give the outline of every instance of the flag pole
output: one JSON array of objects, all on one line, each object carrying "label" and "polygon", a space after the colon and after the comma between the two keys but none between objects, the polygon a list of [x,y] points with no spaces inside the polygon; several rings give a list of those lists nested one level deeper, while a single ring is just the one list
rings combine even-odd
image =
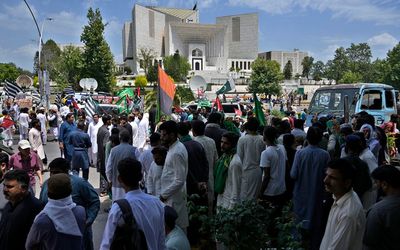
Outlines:
[{"label": "flag pole", "polygon": [[160,76],[159,71],[160,65],[158,65],[157,74],[157,93],[156,102],[157,106],[156,113],[156,123],[158,123],[160,121],[161,117],[160,102],[161,104],[160,82]]}]

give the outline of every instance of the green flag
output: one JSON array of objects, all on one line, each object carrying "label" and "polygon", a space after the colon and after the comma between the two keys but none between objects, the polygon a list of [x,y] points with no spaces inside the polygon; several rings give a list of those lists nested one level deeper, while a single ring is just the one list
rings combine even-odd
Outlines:
[{"label": "green flag", "polygon": [[235,87],[235,86],[234,82],[232,78],[231,78],[222,86],[223,87],[216,92],[217,95],[226,93],[234,89]]},{"label": "green flag", "polygon": [[134,96],[134,92],[132,88],[127,88],[125,89],[124,89],[118,93],[118,96],[121,98],[127,95],[130,97],[133,97]]},{"label": "green flag", "polygon": [[255,104],[254,112],[255,116],[259,122],[261,126],[265,126],[266,124],[265,117],[262,109],[261,104],[257,97],[256,93],[253,93],[253,96]]}]

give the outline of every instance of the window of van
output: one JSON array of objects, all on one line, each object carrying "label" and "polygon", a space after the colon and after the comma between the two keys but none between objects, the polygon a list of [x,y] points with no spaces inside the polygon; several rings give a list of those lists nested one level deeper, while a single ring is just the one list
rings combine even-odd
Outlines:
[{"label": "window of van", "polygon": [[362,109],[377,110],[382,109],[382,94],[380,90],[365,90],[362,97],[361,108]]},{"label": "window of van", "polygon": [[394,106],[394,101],[393,94],[391,90],[385,90],[385,94],[386,106],[388,108],[393,108]]}]

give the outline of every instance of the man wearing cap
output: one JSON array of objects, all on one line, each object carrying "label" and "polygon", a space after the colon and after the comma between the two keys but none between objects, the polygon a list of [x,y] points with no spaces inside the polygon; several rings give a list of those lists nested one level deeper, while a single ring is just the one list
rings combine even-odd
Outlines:
[{"label": "man wearing cap", "polygon": [[34,249],[55,249],[59,250],[76,249],[82,249],[83,241],[83,234],[85,226],[85,222],[86,218],[85,213],[85,209],[81,206],[77,206],[73,201],[71,196],[72,188],[70,178],[67,174],[62,173],[52,175],[48,181],[48,196],[49,200],[44,208],[35,219],[28,235],[25,245],[27,250]]},{"label": "man wearing cap", "polygon": [[41,171],[43,166],[42,167],[42,162],[38,154],[31,150],[31,146],[28,140],[21,140],[18,144],[18,150],[20,151],[14,154],[10,157],[9,165],[9,169],[19,169],[23,170],[27,172],[30,178],[30,184],[31,190],[35,195],[35,186],[36,182],[35,175],[37,175],[39,179],[39,184],[41,187],[43,183],[43,179]]},{"label": "man wearing cap", "polygon": [[43,209],[43,204],[29,192],[29,177],[25,170],[16,169],[7,172],[4,177],[4,188],[3,193],[8,202],[3,210],[2,217],[0,223],[0,249],[9,250],[25,250],[25,241],[35,217]]}]

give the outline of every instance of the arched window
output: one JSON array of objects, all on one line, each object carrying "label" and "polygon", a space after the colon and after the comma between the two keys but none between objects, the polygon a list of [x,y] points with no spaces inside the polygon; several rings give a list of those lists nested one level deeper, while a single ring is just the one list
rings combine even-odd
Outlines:
[{"label": "arched window", "polygon": [[200,70],[200,64],[201,63],[197,62],[195,64],[195,70]]},{"label": "arched window", "polygon": [[192,56],[197,57],[202,57],[202,51],[199,49],[197,48],[192,51]]}]

